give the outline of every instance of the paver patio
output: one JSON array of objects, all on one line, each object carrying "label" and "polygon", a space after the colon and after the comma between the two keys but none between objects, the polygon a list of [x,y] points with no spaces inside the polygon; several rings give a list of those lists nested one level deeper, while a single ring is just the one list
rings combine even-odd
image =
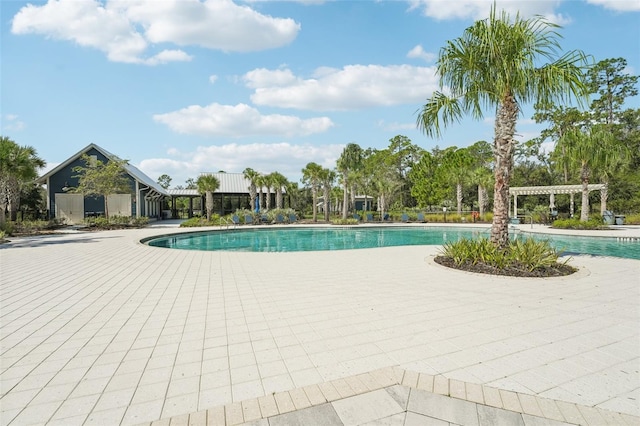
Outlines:
[{"label": "paver patio", "polygon": [[[486,399],[497,397],[506,411],[532,416],[523,405],[553,400],[556,407],[566,404],[562,421],[569,423],[572,406],[611,416],[608,421],[634,422],[640,414],[640,261],[605,257],[577,256],[570,262],[581,270],[573,276],[549,279],[519,279],[478,275],[445,269],[431,260],[438,247],[421,246],[310,253],[244,253],[181,251],[149,247],[138,243],[144,237],[178,230],[149,228],[138,230],[79,233],[19,239],[0,247],[0,373],[0,420],[3,425],[42,424],[137,424],[161,419],[209,421],[208,413],[222,411],[236,421],[251,419],[276,425],[284,407],[334,411],[344,424],[350,398],[382,398],[393,406],[383,393],[424,391],[418,379],[435,378],[431,395],[444,394],[455,400],[492,406]],[[379,371],[394,371],[396,382],[373,387],[356,378]],[[407,424],[419,414],[407,408],[393,415]],[[640,238],[640,228],[625,227],[619,234]],[[273,394],[277,411],[269,412],[268,396]],[[312,396],[305,390],[315,385],[322,393]],[[472,399],[485,388],[484,403]],[[478,407],[486,418],[496,412]],[[438,390],[446,382],[447,394]]]}]

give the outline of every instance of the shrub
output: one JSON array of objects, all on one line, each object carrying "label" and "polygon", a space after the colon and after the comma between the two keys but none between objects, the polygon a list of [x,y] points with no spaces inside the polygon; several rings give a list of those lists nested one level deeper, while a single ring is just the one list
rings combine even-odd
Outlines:
[{"label": "shrub", "polygon": [[143,217],[133,217],[129,224],[135,227],[140,228],[147,226],[149,223],[149,218],[145,216],[141,216]]},{"label": "shrub", "polygon": [[608,229],[607,225],[603,224],[602,219],[598,216],[590,217],[588,221],[584,222],[576,218],[558,219],[553,222],[552,226],[553,228],[564,229],[587,230]]},{"label": "shrub", "polygon": [[558,264],[558,260],[562,253],[553,248],[549,241],[538,241],[530,237],[525,239],[517,239],[510,241],[508,248],[503,250],[499,249],[486,238],[472,239],[462,239],[455,242],[449,242],[444,244],[441,250],[441,255],[451,259],[456,266],[473,265],[480,263],[499,269],[523,269],[530,272],[552,267]]},{"label": "shrub", "polygon": [[640,213],[635,213],[637,214],[632,214],[625,217],[624,223],[626,224],[633,225],[640,225]]},{"label": "shrub", "polygon": [[131,227],[141,228],[149,224],[149,217],[131,217],[114,215],[108,219],[103,216],[93,217],[88,217],[83,220],[85,224],[90,227],[100,229],[117,229]]},{"label": "shrub", "polygon": [[339,218],[335,218],[330,220],[333,225],[356,225],[360,222],[357,219],[353,218],[345,218],[347,219]]},{"label": "shrub", "polygon": [[217,214],[213,214],[211,217],[211,221],[207,221],[206,217],[194,217],[187,220],[181,223],[179,227],[194,227],[215,226],[220,225],[220,216]]}]

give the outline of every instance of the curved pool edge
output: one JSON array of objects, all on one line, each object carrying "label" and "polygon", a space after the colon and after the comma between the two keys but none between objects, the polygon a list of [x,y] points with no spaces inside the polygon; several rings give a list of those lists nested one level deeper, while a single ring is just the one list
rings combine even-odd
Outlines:
[{"label": "curved pool edge", "polygon": [[[171,247],[160,244],[156,245],[148,244],[154,240],[160,240],[164,238],[183,238],[192,235],[197,236],[228,234],[240,234],[265,231],[287,232],[285,230],[318,230],[335,231],[347,229],[360,230],[414,230],[418,229],[447,231],[465,233],[474,232],[489,233],[491,228],[489,224],[431,223],[401,223],[385,224],[369,223],[353,225],[334,225],[318,224],[242,226],[230,227],[175,228],[141,238],[138,243],[152,247],[187,250],[220,251],[286,252],[360,250],[368,248],[380,248],[388,246],[442,246],[442,241],[423,241],[402,243],[366,244],[360,246],[335,244],[330,247],[278,247],[273,242],[265,244],[267,248],[255,248],[252,243],[247,243],[242,247],[237,246],[221,247],[220,244],[211,249],[192,247]],[[554,229],[544,225],[521,225],[519,226],[510,226],[510,235],[533,235],[539,238],[545,235],[553,239],[559,237],[555,244],[563,257],[580,256],[606,256],[614,258],[626,258],[640,261],[640,227],[632,227],[601,232],[570,232]],[[608,241],[605,247],[594,246],[598,236]],[[632,250],[628,251],[618,244],[632,244]],[[574,240],[570,243],[563,239]],[[407,235],[406,240],[412,240]],[[580,239],[587,240],[580,243]]]}]

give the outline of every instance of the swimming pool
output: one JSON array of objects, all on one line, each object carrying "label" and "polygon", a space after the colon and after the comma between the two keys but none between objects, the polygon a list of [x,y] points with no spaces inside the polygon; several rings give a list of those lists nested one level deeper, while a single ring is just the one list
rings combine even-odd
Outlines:
[{"label": "swimming pool", "polygon": [[[143,241],[150,246],[187,250],[273,252],[340,250],[411,245],[440,245],[463,238],[489,237],[489,229],[436,227],[359,227],[308,227],[240,229],[187,233],[163,236]],[[640,240],[623,240],[607,237],[586,237],[532,234],[519,234],[511,237],[521,238],[525,235],[530,235],[537,239],[551,241],[552,245],[568,254],[580,254],[603,255],[625,258],[640,259]]]}]

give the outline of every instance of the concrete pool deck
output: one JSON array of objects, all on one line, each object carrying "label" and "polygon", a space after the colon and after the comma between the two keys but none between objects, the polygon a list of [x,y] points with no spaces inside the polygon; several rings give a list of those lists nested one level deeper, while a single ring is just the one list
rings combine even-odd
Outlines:
[{"label": "concrete pool deck", "polygon": [[[474,424],[639,424],[640,404],[640,260],[575,255],[570,263],[581,270],[568,278],[520,279],[472,274],[443,268],[432,261],[437,246],[395,247],[334,252],[268,253],[200,252],[152,248],[139,243],[140,238],[180,231],[161,221],[147,229],[16,238],[0,247],[0,423],[4,425],[45,424],[238,424]],[[614,237],[640,238],[640,227],[620,226],[610,231]]]}]

